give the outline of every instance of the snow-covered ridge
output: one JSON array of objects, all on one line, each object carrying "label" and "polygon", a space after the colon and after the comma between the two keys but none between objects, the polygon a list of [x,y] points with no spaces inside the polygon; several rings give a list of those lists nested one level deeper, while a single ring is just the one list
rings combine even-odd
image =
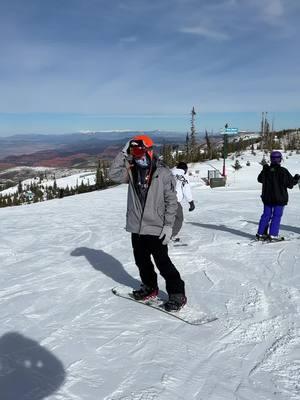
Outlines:
[{"label": "snow-covered ridge", "polygon": [[[85,185],[95,185],[96,175],[95,170],[85,171],[87,170],[81,171],[75,174],[72,174],[72,170],[62,170],[59,172],[54,169],[46,169],[42,167],[35,167],[36,171],[39,172],[45,171],[47,176],[41,182],[39,176],[35,178],[22,181],[23,189],[34,183],[37,183],[45,187],[53,186],[55,180],[58,188],[74,188],[82,183]],[[237,159],[241,166],[251,170],[252,172],[257,173],[262,168],[260,163],[264,157],[268,162],[268,156],[265,155],[263,151],[256,150],[255,155],[250,152],[252,151],[243,151],[239,157],[233,154],[228,156],[226,163],[227,185],[235,185],[237,176],[243,176],[243,182],[242,180],[237,184],[249,187],[249,185],[253,184],[252,175],[243,169],[236,172],[233,165]],[[189,177],[192,184],[195,182],[204,185],[202,178],[207,178],[209,170],[216,169],[222,173],[223,169],[223,159],[218,160],[210,160],[205,162],[189,164]],[[286,166],[290,157],[289,154],[293,154],[295,162],[291,164],[298,166],[299,154],[289,152],[284,154],[282,166]],[[10,194],[12,195],[17,192],[19,186],[16,186],[0,191],[2,195]],[[249,182],[248,176],[251,176],[251,182]],[[64,174],[68,174],[68,176],[63,176]],[[250,163],[249,167],[246,163]],[[295,172],[300,171],[300,168]]]},{"label": "snow-covered ridge", "polygon": [[[79,185],[83,183],[85,185],[94,185],[96,180],[96,171],[84,171],[73,174],[59,178],[59,173],[57,173],[57,169],[52,169],[52,174],[50,169],[44,170],[46,169],[37,167],[37,172],[46,172],[46,177],[41,178],[38,176],[34,178],[30,178],[22,181],[22,186],[24,190],[28,187],[33,184],[37,184],[44,187],[49,187],[54,185],[54,180],[56,183],[58,188],[74,188]],[[12,195],[18,191],[18,185],[16,185],[7,189],[0,191],[0,194],[5,195]],[[69,169],[68,173],[71,173]]]}]

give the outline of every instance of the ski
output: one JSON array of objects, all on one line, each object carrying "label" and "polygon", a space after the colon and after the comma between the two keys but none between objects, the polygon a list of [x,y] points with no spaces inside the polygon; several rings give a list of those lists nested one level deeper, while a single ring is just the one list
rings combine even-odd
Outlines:
[{"label": "ski", "polygon": [[249,246],[258,245],[275,244],[288,242],[300,239],[300,236],[295,236],[297,237],[281,237],[277,240],[260,240],[254,239],[248,242],[237,242],[238,245],[247,245]]},{"label": "ski", "polygon": [[163,305],[165,301],[158,297],[157,298],[144,301],[135,300],[130,292],[133,289],[125,286],[118,286],[111,289],[113,294],[117,296],[151,308],[159,311],[191,325],[202,325],[210,323],[215,321],[219,318],[209,316],[205,313],[199,310],[195,310],[188,305],[186,305],[180,310],[176,312],[169,312],[164,309]]}]

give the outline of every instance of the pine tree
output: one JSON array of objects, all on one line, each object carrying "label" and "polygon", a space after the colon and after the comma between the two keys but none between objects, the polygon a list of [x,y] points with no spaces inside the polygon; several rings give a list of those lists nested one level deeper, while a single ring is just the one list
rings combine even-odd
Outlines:
[{"label": "pine tree", "polygon": [[264,154],[263,157],[260,163],[263,167],[265,164],[266,166],[267,162]]},{"label": "pine tree", "polygon": [[168,166],[171,167],[173,166],[174,162],[172,154],[172,146],[164,143],[162,149],[162,155],[164,163]]},{"label": "pine tree", "polygon": [[98,165],[96,173],[96,182],[95,186],[96,190],[103,188],[104,184],[104,179],[102,169],[101,162],[99,159],[98,164]]},{"label": "pine tree", "polygon": [[15,193],[13,197],[13,206],[16,206],[20,204],[18,196],[18,193]]},{"label": "pine tree", "polygon": [[65,196],[69,196],[70,194],[70,189],[68,185],[67,185],[65,189],[64,194]]},{"label": "pine tree", "polygon": [[22,183],[23,182],[19,181],[18,188],[18,194],[21,194],[23,190]]},{"label": "pine tree", "polygon": [[212,147],[211,142],[209,138],[207,130],[205,132],[205,138],[206,142],[207,150],[208,159],[212,159]]},{"label": "pine tree", "polygon": [[265,119],[264,116],[264,112],[262,112],[261,127],[261,149],[264,149],[264,141],[265,137],[264,136],[264,123]]},{"label": "pine tree", "polygon": [[103,177],[104,187],[106,187],[108,183],[109,179],[108,175],[109,167],[108,162],[106,161],[102,161],[102,169]]},{"label": "pine tree", "polygon": [[238,170],[242,168],[242,166],[240,164],[238,159],[236,159],[235,164],[231,166],[236,170]]},{"label": "pine tree", "polygon": [[195,161],[196,157],[197,144],[196,139],[195,119],[196,112],[193,106],[191,113],[191,123],[190,142],[190,153],[191,161]]},{"label": "pine tree", "polygon": [[186,160],[189,161],[190,161],[190,139],[189,134],[187,131],[186,138],[185,146]]}]

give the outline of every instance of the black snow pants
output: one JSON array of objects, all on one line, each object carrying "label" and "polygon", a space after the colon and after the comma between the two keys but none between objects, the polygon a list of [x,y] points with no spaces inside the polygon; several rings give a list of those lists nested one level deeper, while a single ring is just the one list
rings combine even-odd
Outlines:
[{"label": "black snow pants", "polygon": [[151,259],[151,254],[160,273],[166,281],[166,290],[168,294],[173,294],[178,293],[185,294],[184,283],[178,271],[169,258],[167,245],[163,245],[158,236],[146,235],[141,235],[132,233],[132,244],[135,262],[139,270],[142,283],[147,286],[153,288],[158,288],[157,277],[154,265]]}]

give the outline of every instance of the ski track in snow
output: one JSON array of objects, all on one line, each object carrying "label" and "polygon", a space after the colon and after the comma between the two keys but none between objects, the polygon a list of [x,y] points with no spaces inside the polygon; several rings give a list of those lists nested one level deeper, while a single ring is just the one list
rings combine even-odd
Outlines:
[{"label": "ski track in snow", "polygon": [[[300,281],[299,240],[263,246],[240,246],[236,242],[247,243],[255,233],[262,207],[259,198],[259,185],[254,181],[261,167],[251,161],[251,169],[242,168],[229,183],[229,187],[211,190],[205,187],[193,186],[196,210],[189,214],[185,206],[185,220],[181,239],[187,246],[169,248],[170,256],[185,280],[189,304],[219,318],[216,322],[198,327],[188,325],[168,316],[115,297],[110,291],[113,286],[122,284],[134,287],[139,284],[138,274],[133,260],[129,234],[124,231],[126,207],[126,185],[111,189],[33,205],[0,210],[1,225],[0,264],[1,272],[0,295],[0,384],[12,390],[9,382],[18,378],[21,365],[26,367],[30,384],[26,390],[21,382],[13,400],[137,400],[295,400],[300,398],[300,319]],[[287,234],[300,234],[299,189],[290,193],[290,202],[282,219]],[[39,356],[30,351],[32,344],[33,340],[40,350],[62,363],[64,370],[59,372],[60,378],[50,368],[45,372]],[[25,361],[21,350],[4,350],[2,343],[13,331],[22,335],[27,353]],[[292,173],[299,172],[300,156],[289,157]],[[159,277],[160,289],[165,292],[164,281]],[[12,400],[8,395],[0,400]]]}]

